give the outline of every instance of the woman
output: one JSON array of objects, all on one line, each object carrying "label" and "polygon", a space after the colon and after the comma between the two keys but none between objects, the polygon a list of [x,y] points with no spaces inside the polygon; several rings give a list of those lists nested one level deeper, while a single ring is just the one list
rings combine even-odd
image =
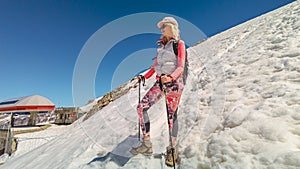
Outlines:
[{"label": "woman", "polygon": [[[131,149],[131,153],[136,154],[140,153],[147,156],[153,154],[152,148],[152,144],[150,140],[150,123],[147,111],[150,107],[159,101],[164,96],[164,92],[161,85],[165,86],[167,104],[169,115],[168,117],[170,122],[169,125],[172,137],[172,141],[171,145],[167,147],[167,153],[166,164],[171,166],[175,165],[173,163],[172,149],[173,149],[175,160],[176,162],[177,156],[177,151],[173,148],[175,148],[177,134],[178,130],[177,115],[177,110],[180,100],[181,95],[184,87],[183,82],[182,74],[184,69],[185,57],[185,46],[184,42],[180,39],[178,25],[177,21],[172,17],[166,17],[156,25],[161,29],[162,36],[158,43],[157,55],[153,65],[150,69],[144,76],[145,80],[146,79],[150,78],[155,72],[157,81],[152,87],[146,94],[138,105],[137,110],[140,120],[141,127],[142,129],[143,139],[142,143],[139,147]],[[178,43],[178,53],[177,56],[174,52],[173,43]],[[140,81],[143,77],[141,75],[137,77]]]}]

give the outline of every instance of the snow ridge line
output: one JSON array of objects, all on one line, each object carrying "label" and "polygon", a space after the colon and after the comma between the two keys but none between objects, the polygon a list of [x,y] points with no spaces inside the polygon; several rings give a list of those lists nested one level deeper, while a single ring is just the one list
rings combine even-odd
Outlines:
[{"label": "snow ridge line", "polygon": [[[17,137],[17,139],[19,142],[24,141],[35,139],[43,139],[47,141],[50,141],[51,139],[56,137],[59,135],[54,135],[54,136],[40,137]],[[49,138],[50,140],[48,140]]]},{"label": "snow ridge line", "polygon": [[[243,34],[236,40],[231,44],[224,50],[220,52],[216,55],[221,62],[222,62],[222,55],[223,57],[226,53],[230,53],[230,51],[240,44],[241,41],[248,38],[251,34],[257,30],[259,26],[258,25],[260,24],[256,23],[260,20],[256,20],[254,21],[252,19],[252,22],[255,22],[255,23],[249,26],[247,25],[246,28],[244,28]],[[222,113],[218,114],[221,116],[221,120],[225,119],[224,118],[224,109],[223,107]],[[206,124],[206,122],[209,118],[210,117],[209,115],[206,119],[204,124]],[[245,24],[250,24],[251,23],[251,19],[250,21],[246,21],[249,22]],[[211,137],[213,133],[212,133],[207,137],[209,138]],[[226,103],[226,95],[224,95],[225,100],[224,100]],[[226,77],[224,77],[224,84],[226,80]],[[225,86],[224,85],[224,90],[226,90]],[[217,132],[218,130],[214,131]],[[243,25],[244,24],[240,25],[243,26]],[[221,125],[223,124],[222,122]],[[234,28],[236,28],[235,26]],[[230,31],[229,29],[228,31]],[[216,115],[218,115],[217,113]],[[234,40],[234,37],[233,38]]]},{"label": "snow ridge line", "polygon": [[[185,133],[186,136],[190,134],[190,132],[194,130],[194,127],[198,125],[199,121],[198,120],[194,120],[196,121],[192,124],[191,125],[192,127],[187,130],[189,131],[185,131],[186,135]],[[199,75],[200,75],[204,72],[202,71],[206,71],[206,69],[204,65],[203,67],[201,67]],[[178,143],[182,142],[185,138],[186,137],[180,137],[179,136]]]},{"label": "snow ridge line", "polygon": [[220,59],[224,54],[229,52],[230,50],[234,48],[238,45],[240,41],[248,37],[248,35],[249,37],[251,33],[258,29],[257,23],[256,25],[252,25],[247,28],[246,29],[242,35],[237,39],[239,40],[236,40],[223,51],[217,54],[217,55]]}]

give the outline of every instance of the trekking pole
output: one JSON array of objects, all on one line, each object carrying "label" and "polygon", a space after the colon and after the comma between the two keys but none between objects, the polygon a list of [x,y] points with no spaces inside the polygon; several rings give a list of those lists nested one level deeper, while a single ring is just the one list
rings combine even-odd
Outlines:
[{"label": "trekking pole", "polygon": [[[138,116],[138,127],[139,125],[138,130],[138,138],[140,142],[140,119]],[[140,86],[141,83],[139,79],[139,91],[138,89],[139,94],[139,98],[138,103],[140,103],[140,92],[141,84]]]},{"label": "trekking pole", "polygon": [[174,149],[172,143],[172,138],[171,134],[172,132],[170,128],[170,123],[169,116],[170,114],[168,109],[168,105],[167,94],[166,87],[163,83],[162,85],[161,76],[160,79],[160,88],[163,90],[165,99],[166,109],[167,113],[167,117],[169,132],[169,145],[171,146],[172,156],[173,161],[174,165],[174,169],[175,169],[175,162],[174,153]]},{"label": "trekking pole", "polygon": [[[144,76],[140,75],[139,75],[141,78],[141,80],[139,79],[138,83],[139,81],[139,88],[138,92],[139,98],[138,103],[142,102],[141,101],[141,93],[140,95],[141,91],[141,81],[143,82],[143,86],[145,86],[145,80]],[[138,132],[138,136],[140,142],[140,129],[141,131],[140,127],[141,129],[140,124],[140,120],[138,117],[138,126],[139,124]]]}]

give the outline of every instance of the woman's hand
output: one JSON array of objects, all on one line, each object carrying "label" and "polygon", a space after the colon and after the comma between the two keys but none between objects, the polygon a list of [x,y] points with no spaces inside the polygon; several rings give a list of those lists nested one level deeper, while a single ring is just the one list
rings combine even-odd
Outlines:
[{"label": "woman's hand", "polygon": [[161,83],[165,84],[164,83],[172,82],[173,80],[173,78],[172,77],[168,75],[163,75],[165,76],[161,76]]},{"label": "woman's hand", "polygon": [[144,87],[145,85],[145,77],[143,75],[139,75],[136,77],[139,83],[141,83],[142,81]]},{"label": "woman's hand", "polygon": [[143,78],[143,76],[142,75],[138,75],[136,78],[138,79],[138,82],[141,82]]}]

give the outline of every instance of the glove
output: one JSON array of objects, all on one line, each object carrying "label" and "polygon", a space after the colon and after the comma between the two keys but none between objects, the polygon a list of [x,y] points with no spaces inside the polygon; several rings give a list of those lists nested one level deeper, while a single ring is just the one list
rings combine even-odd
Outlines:
[{"label": "glove", "polygon": [[143,86],[145,86],[145,77],[142,75],[138,75],[137,78],[139,83],[142,82],[143,82]]}]

